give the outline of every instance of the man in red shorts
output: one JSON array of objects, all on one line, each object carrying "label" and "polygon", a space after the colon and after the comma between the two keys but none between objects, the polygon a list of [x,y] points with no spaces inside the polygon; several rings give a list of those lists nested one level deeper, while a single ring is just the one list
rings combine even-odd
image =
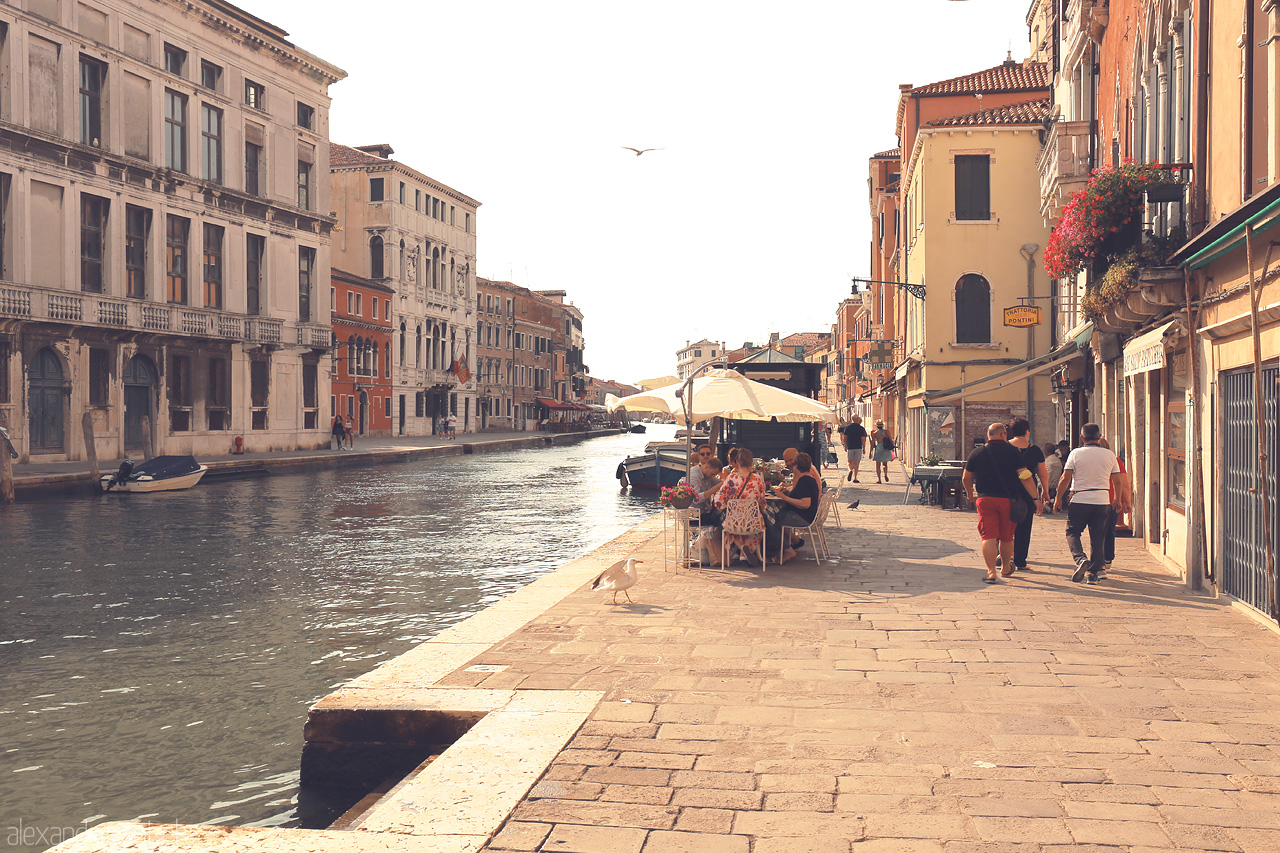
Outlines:
[{"label": "man in red shorts", "polygon": [[996,557],[1001,556],[1002,574],[1007,577],[1013,574],[1012,556],[1016,525],[1012,517],[1012,502],[1021,487],[1034,499],[1038,497],[1030,472],[1024,465],[1019,450],[1008,443],[1005,424],[994,423],[987,430],[987,443],[973,451],[966,462],[962,483],[970,500],[976,507],[983,554],[986,564],[986,583],[997,583]]}]

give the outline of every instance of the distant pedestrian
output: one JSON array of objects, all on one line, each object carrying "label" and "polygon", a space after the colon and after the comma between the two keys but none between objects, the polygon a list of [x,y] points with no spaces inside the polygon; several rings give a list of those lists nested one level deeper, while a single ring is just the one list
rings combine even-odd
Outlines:
[{"label": "distant pedestrian", "polygon": [[345,425],[341,414],[334,417],[331,429],[331,433],[335,449],[340,451],[344,449],[345,441]]},{"label": "distant pedestrian", "polygon": [[354,450],[355,429],[355,425],[352,417],[348,415],[345,421],[345,437],[348,450]]},{"label": "distant pedestrian", "polygon": [[814,453],[812,457],[816,463],[815,467],[820,472],[826,463],[828,451],[827,439],[827,435],[820,422],[813,423],[813,439]]},{"label": "distant pedestrian", "polygon": [[450,439],[456,439],[456,432],[457,418],[456,413],[451,413],[446,417],[448,433]]},{"label": "distant pedestrian", "polygon": [[[1101,430],[1097,423],[1086,423],[1081,430],[1082,446],[1072,450],[1066,461],[1054,505],[1055,512],[1063,506],[1067,493],[1071,494],[1066,531],[1067,544],[1077,565],[1071,579],[1075,582],[1096,583],[1105,560],[1106,527],[1113,508],[1121,513],[1130,511],[1130,498],[1115,454],[1099,445]],[[1087,527],[1090,538],[1090,555],[1085,557],[1080,535]]]},{"label": "distant pedestrian", "polygon": [[861,423],[862,419],[860,415],[854,414],[850,422],[842,431],[842,442],[847,454],[848,466],[849,471],[846,480],[858,483],[858,472],[868,437],[868,433]]},{"label": "distant pedestrian", "polygon": [[1035,488],[1031,481],[1031,472],[1024,466],[1020,452],[1007,442],[1007,430],[1004,424],[996,423],[988,427],[986,443],[972,452],[966,461],[962,483],[968,497],[977,509],[979,534],[982,541],[982,552],[986,566],[985,583],[997,583],[997,556],[1002,560],[999,573],[1007,577],[1013,574],[1012,558],[1015,530],[1013,515],[1013,501],[1018,499],[1016,490],[1023,489],[1029,495],[1035,496]]},{"label": "distant pedestrian", "polygon": [[877,421],[869,437],[872,447],[873,460],[876,467],[877,483],[881,483],[882,474],[884,483],[889,483],[889,463],[893,461],[896,445],[881,419]]},{"label": "distant pedestrian", "polygon": [[1048,479],[1048,498],[1045,508],[1047,512],[1052,513],[1052,501],[1055,495],[1063,470],[1064,460],[1058,456],[1056,446],[1051,442],[1046,442],[1041,448],[1045,456]]},{"label": "distant pedestrian", "polygon": [[1018,497],[1028,504],[1028,510],[1022,520],[1016,524],[1014,541],[1013,564],[1015,571],[1027,571],[1032,528],[1035,517],[1043,513],[1047,501],[1048,479],[1045,455],[1041,449],[1031,442],[1029,419],[1016,417],[1008,426],[1009,443],[1019,450],[1024,467],[1031,471],[1038,495],[1030,501],[1025,494],[1018,492]]}]

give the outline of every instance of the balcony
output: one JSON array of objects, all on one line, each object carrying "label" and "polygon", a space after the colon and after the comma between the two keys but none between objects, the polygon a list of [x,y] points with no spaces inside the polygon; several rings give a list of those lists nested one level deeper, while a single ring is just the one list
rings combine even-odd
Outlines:
[{"label": "balcony", "polygon": [[1041,213],[1046,222],[1051,226],[1055,225],[1070,196],[1086,184],[1089,177],[1089,121],[1066,121],[1058,120],[1052,125],[1037,162],[1040,180]]},{"label": "balcony", "polygon": [[[284,320],[240,315],[219,310],[122,298],[98,294],[47,289],[34,286],[0,282],[0,317],[81,326],[142,331],[191,338],[222,340],[280,346],[285,342]],[[324,324],[296,323],[296,343],[301,346],[327,349],[331,346],[332,331]]]}]

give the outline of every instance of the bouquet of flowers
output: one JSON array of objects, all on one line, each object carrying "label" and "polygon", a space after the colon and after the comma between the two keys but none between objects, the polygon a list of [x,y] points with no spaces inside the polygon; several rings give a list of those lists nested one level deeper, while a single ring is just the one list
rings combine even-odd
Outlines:
[{"label": "bouquet of flowers", "polygon": [[775,459],[767,461],[761,460],[756,460],[754,470],[760,474],[767,485],[778,485],[784,483],[787,473],[785,468],[785,464],[782,460]]},{"label": "bouquet of flowers", "polygon": [[673,507],[681,509],[688,508],[698,496],[698,492],[687,482],[682,482],[673,487],[662,487],[658,503],[664,507]]}]

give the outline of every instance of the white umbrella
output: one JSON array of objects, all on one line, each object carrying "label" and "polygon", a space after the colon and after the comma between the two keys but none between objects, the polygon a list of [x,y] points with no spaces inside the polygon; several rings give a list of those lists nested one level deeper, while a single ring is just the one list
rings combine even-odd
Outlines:
[{"label": "white umbrella", "polygon": [[[711,369],[705,375],[693,378],[690,391],[684,390],[687,383],[680,383],[607,401],[608,412],[617,410],[663,412],[693,424],[716,417],[746,420],[777,420],[781,422],[807,422],[820,421],[838,423],[838,416],[830,407],[811,399],[759,382],[748,379],[736,371],[725,369]],[[686,393],[692,400],[690,411],[686,413],[684,402]]]}]

